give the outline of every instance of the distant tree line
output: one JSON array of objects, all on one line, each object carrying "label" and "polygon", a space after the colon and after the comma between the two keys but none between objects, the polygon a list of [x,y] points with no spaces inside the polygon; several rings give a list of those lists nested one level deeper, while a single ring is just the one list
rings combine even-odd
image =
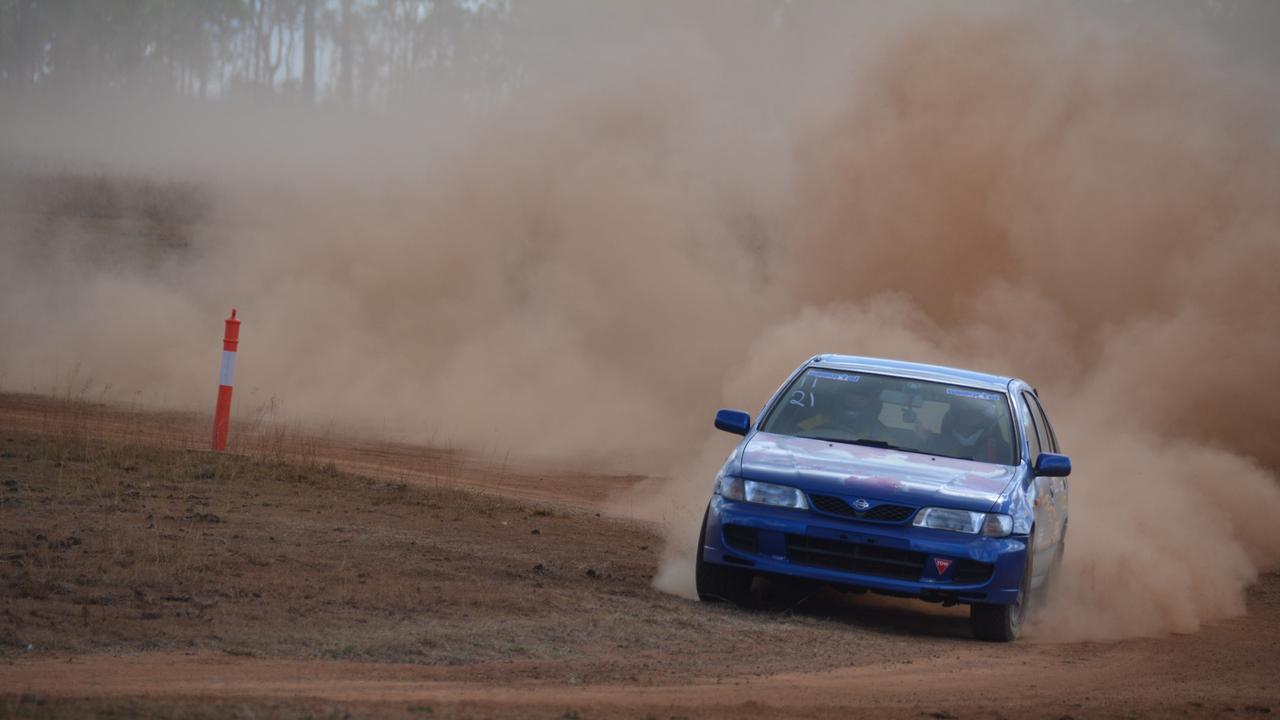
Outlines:
[{"label": "distant tree line", "polygon": [[331,103],[353,108],[389,108],[409,101],[464,74],[505,72],[501,44],[511,15],[510,0],[0,0],[0,89],[8,91],[122,91],[207,98],[267,98],[296,103]]}]

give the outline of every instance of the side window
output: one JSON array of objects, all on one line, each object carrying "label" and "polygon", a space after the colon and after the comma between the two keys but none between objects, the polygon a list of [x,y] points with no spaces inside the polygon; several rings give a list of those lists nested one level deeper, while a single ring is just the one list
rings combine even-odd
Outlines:
[{"label": "side window", "polygon": [[1056,435],[1037,396],[1032,395],[1033,406],[1037,411],[1036,419],[1046,431],[1048,442],[1046,446],[1051,448],[1051,452],[1059,452],[1059,446],[1056,439]]},{"label": "side window", "polygon": [[1028,401],[1028,394],[1024,392],[1021,397],[1021,401],[1024,418],[1023,423],[1023,431],[1027,438],[1030,447],[1030,451],[1028,460],[1030,464],[1034,465],[1036,459],[1042,451],[1043,444],[1040,439],[1035,414],[1031,409],[1031,405]]}]

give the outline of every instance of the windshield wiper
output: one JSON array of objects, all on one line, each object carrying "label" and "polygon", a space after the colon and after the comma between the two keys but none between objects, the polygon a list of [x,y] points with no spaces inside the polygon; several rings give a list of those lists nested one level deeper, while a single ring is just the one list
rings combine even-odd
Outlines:
[{"label": "windshield wiper", "polygon": [[886,449],[902,450],[904,449],[882,440],[866,439],[857,439],[848,442],[851,444]]},{"label": "windshield wiper", "polygon": [[941,457],[971,461],[973,461],[973,458],[964,456],[960,456],[937,452],[914,448],[898,448],[904,451],[922,454],[926,454]]},{"label": "windshield wiper", "polygon": [[828,442],[864,446],[885,449],[901,450],[902,448],[881,440],[867,439],[853,439],[837,438],[818,436],[800,435],[796,436]]},{"label": "windshield wiper", "polygon": [[852,441],[848,440],[848,439],[806,435],[796,435],[796,437],[807,439],[812,439],[832,443],[850,444]]},{"label": "windshield wiper", "polygon": [[893,445],[887,441],[865,438],[851,439],[806,435],[795,435],[798,437],[817,440],[832,443],[838,443],[894,450],[900,451],[975,462],[979,462],[973,457],[953,455],[916,448]]}]

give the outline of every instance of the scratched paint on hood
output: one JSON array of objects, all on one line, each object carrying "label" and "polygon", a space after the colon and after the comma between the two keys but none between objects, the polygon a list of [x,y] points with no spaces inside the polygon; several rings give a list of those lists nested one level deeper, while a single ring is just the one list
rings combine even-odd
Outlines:
[{"label": "scratched paint on hood", "polygon": [[1017,472],[1017,467],[1000,465],[760,432],[744,447],[741,456],[741,473],[744,478],[790,485],[806,490],[867,497],[883,501],[898,501],[917,505],[936,504],[984,511],[994,504]]}]

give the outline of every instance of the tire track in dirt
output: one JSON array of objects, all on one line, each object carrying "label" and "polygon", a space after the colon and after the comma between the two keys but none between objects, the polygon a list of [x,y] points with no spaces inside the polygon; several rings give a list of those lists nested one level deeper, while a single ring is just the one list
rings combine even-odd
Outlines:
[{"label": "tire track in dirt", "polygon": [[1029,716],[1072,712],[1089,716],[1178,715],[1200,716],[1270,714],[1280,701],[1273,675],[1280,657],[1274,642],[1280,608],[1280,575],[1267,575],[1253,593],[1250,616],[1189,636],[1100,644],[1036,647],[1018,663],[986,662],[990,646],[972,642],[943,657],[890,664],[872,664],[813,673],[793,673],[674,684],[609,683],[589,685],[441,680],[437,668],[409,665],[323,661],[289,661],[202,655],[142,654],[43,659],[0,667],[0,686],[21,692],[57,696],[161,700],[232,697],[265,702],[316,700],[383,710],[424,705],[443,711],[492,716],[526,713],[554,714],[568,707],[584,716],[812,717]]}]

